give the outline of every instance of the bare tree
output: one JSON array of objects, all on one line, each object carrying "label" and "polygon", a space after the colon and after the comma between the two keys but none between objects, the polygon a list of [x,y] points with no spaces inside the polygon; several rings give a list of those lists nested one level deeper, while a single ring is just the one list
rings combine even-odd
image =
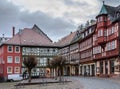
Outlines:
[{"label": "bare tree", "polygon": [[37,61],[35,57],[36,56],[29,56],[25,58],[24,57],[23,63],[27,69],[29,76],[29,78],[28,82],[31,82],[31,70],[37,65]]},{"label": "bare tree", "polygon": [[51,67],[56,69],[56,71],[58,67],[59,68],[59,72],[58,70],[60,77],[61,80],[62,70],[64,66],[66,61],[65,57],[59,56],[57,56],[55,57],[50,61],[50,65]]}]

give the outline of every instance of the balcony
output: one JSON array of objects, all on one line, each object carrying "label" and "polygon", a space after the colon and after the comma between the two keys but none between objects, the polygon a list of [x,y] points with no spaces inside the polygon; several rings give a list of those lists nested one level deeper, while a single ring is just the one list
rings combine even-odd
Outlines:
[{"label": "balcony", "polygon": [[108,39],[104,36],[99,37],[97,38],[97,42],[99,45],[103,45],[106,44],[107,40]]}]

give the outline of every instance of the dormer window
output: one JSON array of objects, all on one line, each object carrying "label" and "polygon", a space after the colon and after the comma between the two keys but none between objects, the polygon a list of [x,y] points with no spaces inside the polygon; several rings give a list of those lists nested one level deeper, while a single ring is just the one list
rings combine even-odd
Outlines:
[{"label": "dormer window", "polygon": [[116,15],[116,17],[119,17],[120,16],[120,12],[117,12]]},{"label": "dormer window", "polygon": [[84,33],[82,33],[82,38],[84,38]]},{"label": "dormer window", "polygon": [[90,33],[92,33],[92,29],[90,27],[89,32]]},{"label": "dormer window", "polygon": [[87,30],[85,33],[85,36],[89,35],[88,34]]}]

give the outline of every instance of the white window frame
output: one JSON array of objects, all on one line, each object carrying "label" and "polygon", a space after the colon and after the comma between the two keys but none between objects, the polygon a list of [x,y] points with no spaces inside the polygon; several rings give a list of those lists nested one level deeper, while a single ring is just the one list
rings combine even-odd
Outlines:
[{"label": "white window frame", "polygon": [[[20,56],[15,56],[15,63],[20,63]],[[19,62],[16,61],[16,58],[19,58]]]},{"label": "white window frame", "polygon": [[[13,46],[9,45],[7,47],[8,52],[11,53],[13,52]],[[9,51],[9,47],[11,47],[11,51]]]},{"label": "white window frame", "polygon": [[[14,69],[14,73],[19,73],[20,73],[20,67],[16,67]],[[16,72],[16,68],[18,68],[19,71],[17,72]]]},{"label": "white window frame", "polygon": [[[13,57],[11,56],[7,56],[7,63],[13,63]],[[11,57],[11,62],[9,58]]]},{"label": "white window frame", "polygon": [[[7,74],[9,74],[13,72],[13,67],[12,66],[8,66],[7,69]],[[9,73],[8,68],[11,68],[11,71]]]},{"label": "white window frame", "polygon": [[[16,46],[15,47],[15,53],[20,53],[20,46]],[[16,48],[18,47],[19,51],[16,51]]]}]

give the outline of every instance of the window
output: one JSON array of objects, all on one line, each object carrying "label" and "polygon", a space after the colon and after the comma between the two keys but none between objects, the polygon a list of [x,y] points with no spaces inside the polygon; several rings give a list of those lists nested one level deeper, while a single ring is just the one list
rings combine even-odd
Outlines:
[{"label": "window", "polygon": [[7,73],[12,73],[12,67],[7,67]]},{"label": "window", "polygon": [[88,34],[87,30],[85,33],[85,36],[89,35]]},{"label": "window", "polygon": [[103,17],[99,17],[98,20],[98,22],[101,22],[103,19]]},{"label": "window", "polygon": [[115,26],[115,30],[117,33],[118,29],[118,23],[116,23]]},{"label": "window", "polygon": [[13,46],[8,46],[8,52],[13,52]]},{"label": "window", "polygon": [[103,36],[103,30],[98,30],[98,37]]},{"label": "window", "polygon": [[108,29],[107,30],[107,34],[108,36],[114,33],[115,33],[116,27],[114,26]]},{"label": "window", "polygon": [[117,19],[120,15],[120,12],[117,12],[116,15]]},{"label": "window", "polygon": [[12,56],[8,56],[7,59],[7,63],[13,63],[13,59]]},{"label": "window", "polygon": [[85,37],[83,32],[82,34],[82,38],[84,38]]},{"label": "window", "polygon": [[92,33],[92,29],[90,27],[89,32],[90,33]]},{"label": "window", "polygon": [[15,67],[14,72],[15,73],[20,73],[20,67]]},{"label": "window", "polygon": [[104,31],[104,36],[107,36],[107,30]]},{"label": "window", "polygon": [[113,26],[111,30],[111,34],[113,34],[115,31],[115,27]]},{"label": "window", "polygon": [[47,64],[47,58],[42,58],[39,60],[40,66],[46,66]]},{"label": "window", "polygon": [[113,41],[112,41],[108,43],[107,43],[106,47],[107,45],[107,51],[111,50],[116,49],[116,43],[117,45],[116,40],[115,40]]},{"label": "window", "polygon": [[96,54],[101,53],[101,46],[96,46],[98,47],[94,47],[93,50],[93,54]]},{"label": "window", "polygon": [[115,42],[113,40],[111,43],[111,49],[115,49]]},{"label": "window", "polygon": [[15,56],[15,63],[20,63],[20,57],[19,56]]},{"label": "window", "polygon": [[47,53],[48,52],[51,50],[47,49]]},{"label": "window", "polygon": [[20,52],[20,47],[19,46],[15,46],[15,52],[18,53]]},{"label": "window", "polygon": [[110,43],[111,42],[107,43],[107,50],[110,50]]}]

